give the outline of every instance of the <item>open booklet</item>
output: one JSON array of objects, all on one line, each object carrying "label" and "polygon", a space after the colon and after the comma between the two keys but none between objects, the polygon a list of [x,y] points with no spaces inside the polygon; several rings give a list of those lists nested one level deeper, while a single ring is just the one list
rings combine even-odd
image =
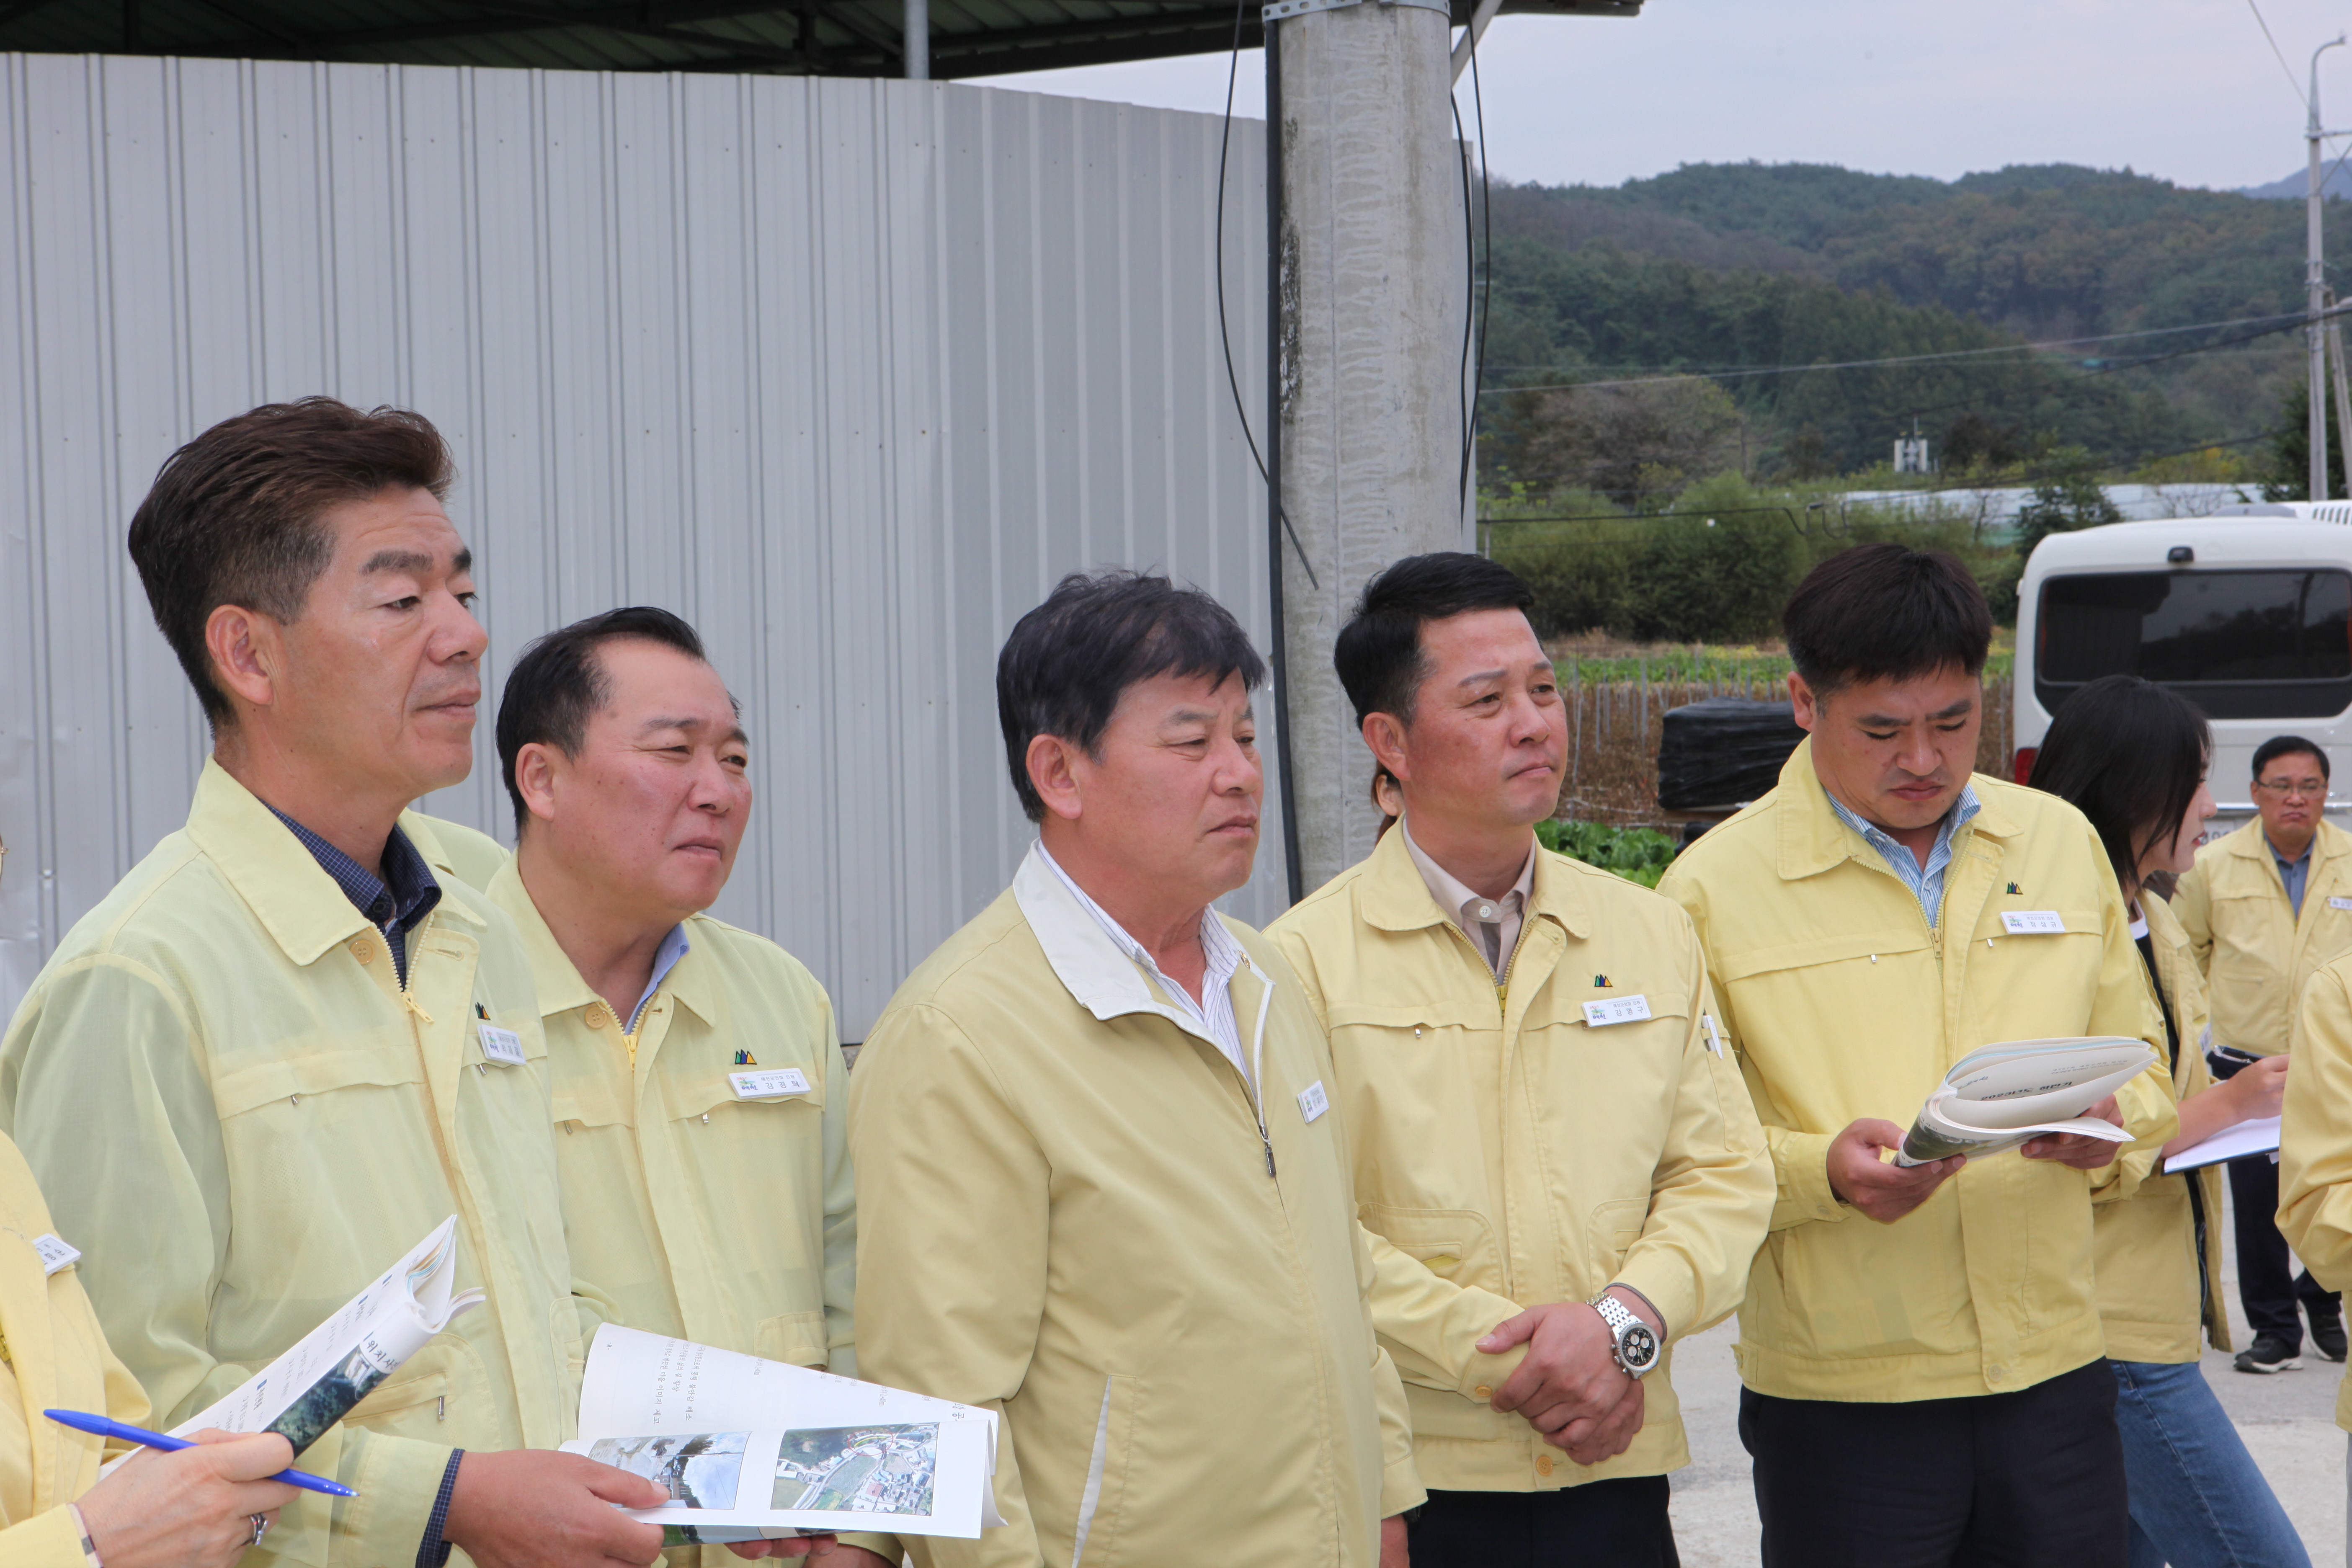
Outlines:
[{"label": "open booklet", "polygon": [[576,1439],[563,1448],[653,1479],[670,1492],[670,1505],[629,1515],[665,1527],[667,1545],[713,1543],[848,1531],[977,1538],[983,1527],[1003,1523],[992,1501],[998,1417],[990,1411],[605,1323],[595,1334],[585,1373]]},{"label": "open booklet", "polygon": [[2129,1140],[2123,1128],[2084,1113],[2156,1063],[2158,1056],[2146,1042],[2136,1038],[2103,1037],[2027,1040],[1988,1045],[1962,1058],[1929,1096],[1906,1138],[1895,1163],[1909,1167],[1955,1156],[1978,1157],[2005,1152],[2045,1134],[2079,1133],[2116,1142]]},{"label": "open booklet", "polygon": [[176,1436],[211,1426],[235,1433],[277,1432],[288,1437],[299,1456],[450,1321],[485,1299],[478,1289],[453,1296],[457,1248],[455,1215],[446,1220],[373,1283],[258,1373],[218,1402],[173,1429]]}]

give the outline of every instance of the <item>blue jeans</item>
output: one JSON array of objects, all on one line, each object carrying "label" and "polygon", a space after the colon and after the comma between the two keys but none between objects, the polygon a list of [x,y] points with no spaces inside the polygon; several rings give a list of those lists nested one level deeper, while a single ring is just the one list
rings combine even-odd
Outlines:
[{"label": "blue jeans", "polygon": [[2131,1568],[2310,1568],[2310,1559],[2299,1537],[2196,1363],[2168,1364],[2112,1361],[2117,1386],[2116,1414],[2129,1490]]}]

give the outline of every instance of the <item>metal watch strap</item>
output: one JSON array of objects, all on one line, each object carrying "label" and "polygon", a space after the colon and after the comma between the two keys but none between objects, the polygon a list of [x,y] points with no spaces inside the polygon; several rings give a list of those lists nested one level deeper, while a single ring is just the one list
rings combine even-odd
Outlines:
[{"label": "metal watch strap", "polygon": [[1649,1368],[1645,1366],[1639,1372],[1626,1366],[1620,1350],[1620,1341],[1629,1328],[1638,1326],[1647,1328],[1637,1316],[1605,1290],[1588,1303],[1601,1316],[1612,1335],[1612,1354],[1621,1370],[1638,1380]]}]

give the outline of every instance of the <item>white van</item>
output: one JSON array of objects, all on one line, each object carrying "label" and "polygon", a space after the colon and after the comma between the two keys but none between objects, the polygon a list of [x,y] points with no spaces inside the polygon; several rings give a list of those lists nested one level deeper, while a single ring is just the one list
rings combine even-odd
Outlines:
[{"label": "white van", "polygon": [[[2300,734],[2328,748],[2332,763],[2352,760],[2352,502],[2245,504],[2211,516],[2114,524],[2051,536],[2036,548],[2021,580],[2014,696],[2014,777],[2024,780],[2054,711],[2071,692],[2098,676],[2128,672],[2159,683],[2195,701],[2210,721],[2216,744],[2209,779],[2221,812],[2208,831],[2214,837],[2252,817],[2251,762],[2256,747],[2278,733]],[[2326,808],[2340,824],[2352,807],[2352,773]]]}]

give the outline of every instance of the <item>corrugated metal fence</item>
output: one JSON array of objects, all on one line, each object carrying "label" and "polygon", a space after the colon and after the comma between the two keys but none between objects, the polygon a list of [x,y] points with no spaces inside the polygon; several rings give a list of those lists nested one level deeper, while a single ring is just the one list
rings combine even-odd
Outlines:
[{"label": "corrugated metal fence", "polygon": [[[463,474],[451,510],[478,557],[494,684],[530,637],[618,603],[663,604],[697,621],[747,710],[761,804],[722,915],[775,937],[823,977],[856,1040],[907,969],[1003,887],[1029,837],[1005,780],[992,700],[993,655],[1012,623],[1066,571],[1106,563],[1159,566],[1214,591],[1265,641],[1264,495],[1227,391],[1212,258],[1221,124],[1215,118],[940,84],[5,55],[0,83],[0,835],[15,851],[0,892],[0,1015],[11,1009],[56,938],[184,815],[205,736],[122,551],[123,528],[162,458],[206,425],[257,403],[316,393],[422,409],[451,437]],[[1225,203],[1225,282],[1236,371],[1255,406],[1265,378],[1263,128],[1236,122]],[[486,711],[474,779],[425,806],[479,826],[506,826]],[[1271,830],[1235,913],[1260,922],[1280,909],[1281,844]]]}]

